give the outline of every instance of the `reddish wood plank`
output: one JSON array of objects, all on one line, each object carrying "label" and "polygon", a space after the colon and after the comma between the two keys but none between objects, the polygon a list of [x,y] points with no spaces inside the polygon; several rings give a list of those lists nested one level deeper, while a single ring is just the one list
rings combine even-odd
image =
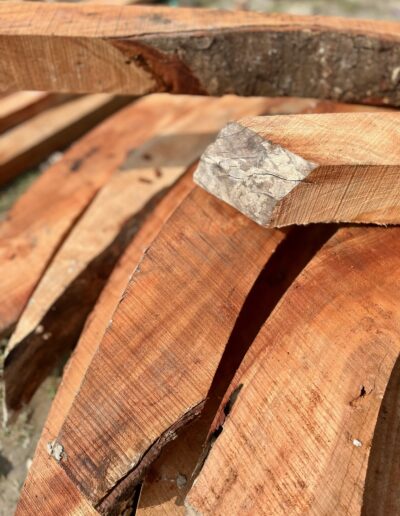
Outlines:
[{"label": "reddish wood plank", "polygon": [[341,228],[313,259],[283,298],[260,332],[231,384],[229,395],[236,391],[236,400],[187,500],[188,514],[360,514],[362,505],[368,459],[378,413],[389,377],[399,354],[398,277],[400,244],[398,228],[353,228]]},{"label": "reddish wood plank", "polygon": [[75,351],[64,372],[63,379],[53,403],[46,422],[27,478],[24,485],[16,513],[18,515],[29,515],[33,513],[55,514],[98,514],[47,452],[47,445],[56,438],[60,428],[72,404],[83,378],[124,290],[130,276],[148,247],[156,236],[165,221],[179,204],[193,188],[190,171],[164,198],[149,217],[124,253],[109,279],[89,319]]}]

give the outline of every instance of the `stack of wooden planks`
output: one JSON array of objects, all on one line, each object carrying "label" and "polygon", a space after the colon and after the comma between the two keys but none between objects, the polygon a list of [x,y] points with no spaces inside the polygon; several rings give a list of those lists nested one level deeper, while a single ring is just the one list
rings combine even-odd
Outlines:
[{"label": "stack of wooden planks", "polygon": [[[400,425],[398,405],[400,334],[397,273],[400,267],[398,113],[400,87],[395,66],[400,46],[400,27],[396,24],[140,7],[0,4],[0,45],[8,51],[0,60],[2,89],[36,88],[53,93],[9,93],[0,99],[0,124],[21,146],[5,163],[4,182],[57,148],[51,144],[74,127],[70,139],[62,138],[63,146],[116,109],[121,108],[80,138],[25,191],[0,223],[0,333],[9,337],[4,360],[4,406],[10,425],[52,369],[71,353],[23,488],[16,514],[73,515],[124,514],[153,515],[332,514],[395,515],[400,513],[398,489],[399,454],[396,449]],[[43,128],[30,137],[17,136],[28,126]],[[142,98],[113,97],[114,93],[150,94]],[[297,95],[289,98],[253,95]],[[25,51],[17,53],[22,40]]]}]

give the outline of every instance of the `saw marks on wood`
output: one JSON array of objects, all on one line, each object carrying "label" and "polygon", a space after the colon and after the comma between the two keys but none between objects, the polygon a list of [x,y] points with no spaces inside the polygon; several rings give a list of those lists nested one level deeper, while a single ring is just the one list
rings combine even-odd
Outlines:
[{"label": "saw marks on wood", "polygon": [[23,89],[82,93],[95,92],[128,93],[138,95],[159,91],[220,95],[228,92],[242,95],[283,96],[287,95],[331,99],[352,102],[400,105],[399,79],[400,25],[394,22],[354,20],[337,18],[311,17],[206,10],[172,9],[163,7],[51,4],[24,3],[12,4],[3,2],[0,6],[0,50],[3,57],[0,64],[0,88],[5,91]]},{"label": "saw marks on wood", "polygon": [[74,353],[65,369],[63,379],[52,405],[27,478],[22,491],[16,514],[20,516],[34,513],[53,514],[98,514],[48,452],[47,444],[55,440],[60,428],[72,405],[80,385],[123,292],[130,276],[144,253],[158,233],[165,221],[193,188],[190,172],[176,184],[150,215],[124,253],[111,275],[90,316]]},{"label": "saw marks on wood", "polygon": [[400,115],[394,112],[381,113],[355,113],[247,118],[230,124],[222,130],[218,138],[205,152],[195,176],[196,182],[213,194],[232,205],[261,225],[276,227],[314,222],[358,222],[382,224],[398,223],[400,219],[400,146]]},{"label": "saw marks on wood", "polygon": [[233,380],[229,392],[236,392],[236,400],[187,500],[188,513],[201,515],[250,514],[360,514],[363,498],[368,460],[378,413],[389,378],[399,353],[398,276],[400,250],[399,229],[371,228],[341,228],[313,259],[285,295],[262,329]]},{"label": "saw marks on wood", "polygon": [[73,228],[48,267],[24,311],[7,347],[4,370],[6,404],[9,409],[16,410],[29,400],[40,383],[54,366],[64,350],[71,349],[76,342],[85,320],[114,264],[139,226],[161,194],[175,182],[200,155],[226,121],[246,113],[259,113],[265,110],[267,103],[262,99],[241,99],[230,96],[220,99],[201,97],[175,97],[169,104],[166,96],[164,109],[159,111],[152,126],[148,120],[145,126],[148,138],[143,145],[137,146],[139,135],[133,130],[125,158]]},{"label": "saw marks on wood", "polygon": [[241,305],[261,269],[283,237],[282,233],[263,229],[198,189],[189,195],[169,220],[138,266],[85,377],[84,381],[57,439],[62,446],[68,459],[59,463],[87,497],[102,511],[124,499],[166,442],[173,439],[177,430],[200,412],[217,366]]}]

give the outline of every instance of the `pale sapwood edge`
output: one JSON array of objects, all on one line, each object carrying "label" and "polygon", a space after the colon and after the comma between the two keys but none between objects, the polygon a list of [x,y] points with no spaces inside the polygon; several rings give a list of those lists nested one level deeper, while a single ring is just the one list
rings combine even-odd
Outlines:
[{"label": "pale sapwood edge", "polygon": [[210,145],[203,154],[198,167],[194,175],[194,181],[207,191],[237,209],[242,213],[262,226],[269,226],[276,204],[285,197],[315,169],[318,165],[301,157],[277,144],[265,140],[254,131],[233,121],[222,129],[215,142]]}]

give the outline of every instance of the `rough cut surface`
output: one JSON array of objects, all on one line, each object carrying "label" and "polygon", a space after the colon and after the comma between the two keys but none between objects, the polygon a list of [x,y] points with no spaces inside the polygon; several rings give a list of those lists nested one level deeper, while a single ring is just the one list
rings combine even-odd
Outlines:
[{"label": "rough cut surface", "polygon": [[208,147],[195,174],[195,182],[263,226],[279,227],[294,224],[306,224],[312,222],[358,222],[388,224],[400,222],[400,115],[394,112],[381,113],[351,113],[247,118],[229,125],[221,131],[216,141]]},{"label": "rough cut surface", "polygon": [[[258,98],[241,99],[231,96],[221,98],[199,97],[173,97],[170,101],[166,95],[164,104],[153,121],[149,118],[145,127],[148,139],[141,145],[138,133],[132,129],[127,137],[125,159],[115,168],[115,172],[76,224],[52,260],[29,301],[7,346],[4,369],[6,408],[16,410],[26,403],[64,350],[70,349],[75,345],[86,317],[118,258],[142,222],[159,198],[198,158],[226,121],[244,114],[261,113],[268,107],[268,101]],[[127,127],[119,126],[120,132],[125,131]]]},{"label": "rough cut surface", "polygon": [[[125,499],[164,445],[175,437],[176,431],[199,413],[238,313],[248,292],[263,266],[283,238],[283,233],[261,228],[197,188],[185,200],[169,220],[138,266],[115,313],[57,438],[68,459],[58,463],[99,511],[106,513],[109,507]],[[240,266],[243,262],[248,263],[245,269]]]},{"label": "rough cut surface", "polygon": [[286,96],[291,95],[333,99],[352,102],[400,105],[400,27],[398,23],[327,18],[184,9],[171,9],[163,7],[19,3],[14,5],[2,2],[0,6],[0,50],[3,57],[0,64],[0,90],[29,89],[68,92],[109,92],[139,94],[160,91],[217,95],[232,93],[240,95]]},{"label": "rough cut surface", "polygon": [[27,478],[22,491],[16,515],[47,514],[98,514],[49,454],[47,448],[48,443],[54,441],[79,389],[80,385],[125,288],[129,278],[145,251],[153,241],[165,221],[193,188],[190,172],[172,189],[154,210],[126,250],[107,283],[91,315],[74,352],[64,372],[63,379],[52,405]]},{"label": "rough cut surface", "polygon": [[[398,300],[400,256],[399,228],[350,228],[340,229],[311,261],[282,299],[255,340],[230,386],[229,393],[235,392],[236,400],[187,500],[188,514],[205,515],[296,514],[300,515],[361,514],[368,461],[378,414],[387,385],[400,350],[399,338],[400,330]],[[397,434],[387,427],[386,442]],[[398,514],[398,504],[395,511],[387,514]]]}]

